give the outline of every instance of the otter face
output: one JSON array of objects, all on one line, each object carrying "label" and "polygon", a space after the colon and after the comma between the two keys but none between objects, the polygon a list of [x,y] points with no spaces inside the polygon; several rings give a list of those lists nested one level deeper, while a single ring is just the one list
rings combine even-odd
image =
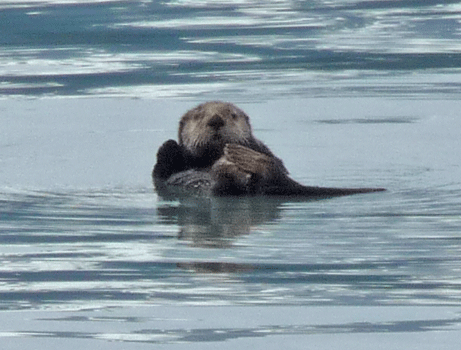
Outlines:
[{"label": "otter face", "polygon": [[182,117],[180,122],[178,139],[180,144],[193,155],[198,157],[214,155],[216,157],[223,155],[224,146],[229,143],[244,145],[248,144],[252,137],[252,133],[249,118],[244,112],[231,103],[217,102],[207,102],[189,111]]}]

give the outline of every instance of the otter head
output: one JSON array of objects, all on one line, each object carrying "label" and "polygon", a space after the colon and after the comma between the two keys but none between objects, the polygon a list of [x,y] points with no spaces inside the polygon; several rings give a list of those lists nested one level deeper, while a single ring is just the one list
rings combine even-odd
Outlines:
[{"label": "otter head", "polygon": [[206,157],[212,163],[223,155],[224,146],[229,143],[244,145],[249,144],[253,138],[249,118],[244,112],[231,103],[217,102],[206,102],[187,112],[180,120],[178,140],[180,145],[184,147],[187,151],[195,157],[200,158]]}]

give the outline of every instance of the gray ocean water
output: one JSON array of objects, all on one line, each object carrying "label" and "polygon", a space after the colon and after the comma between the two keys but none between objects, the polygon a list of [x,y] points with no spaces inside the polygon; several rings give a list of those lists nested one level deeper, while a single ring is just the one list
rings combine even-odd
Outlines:
[{"label": "gray ocean water", "polygon": [[[0,340],[2,349],[148,349],[219,348],[310,349],[458,349],[461,338],[461,140],[461,2],[457,1],[128,1],[17,1],[0,3]],[[178,119],[187,109],[212,98],[234,102],[250,115],[254,133],[282,159],[294,179],[309,185],[348,187],[386,187],[387,192],[314,201],[267,198],[195,198],[168,200],[156,195],[150,176],[158,147],[167,139],[176,137]]]}]

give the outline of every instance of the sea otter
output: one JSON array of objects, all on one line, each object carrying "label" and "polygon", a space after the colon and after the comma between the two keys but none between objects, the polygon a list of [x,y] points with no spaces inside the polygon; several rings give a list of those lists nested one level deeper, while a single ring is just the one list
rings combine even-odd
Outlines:
[{"label": "sea otter", "polygon": [[277,158],[265,144],[253,136],[249,118],[241,109],[230,103],[213,101],[201,104],[185,113],[179,122],[178,141],[170,140],[166,141],[159,149],[157,155],[157,162],[154,167],[152,175],[156,188],[161,192],[193,191],[207,195],[269,195],[284,196],[329,197],[381,191],[385,190],[381,188],[335,188],[304,186],[291,179],[281,159]]}]

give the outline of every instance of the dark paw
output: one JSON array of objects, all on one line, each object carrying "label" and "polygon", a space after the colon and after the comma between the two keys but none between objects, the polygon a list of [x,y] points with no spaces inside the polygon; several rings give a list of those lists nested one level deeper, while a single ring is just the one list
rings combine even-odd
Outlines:
[{"label": "dark paw", "polygon": [[182,152],[181,148],[175,140],[170,139],[162,144],[157,153],[157,161],[160,162],[169,161],[180,156],[182,157]]},{"label": "dark paw", "polygon": [[173,174],[185,169],[185,163],[182,149],[175,140],[168,140],[160,147],[157,153],[157,162],[155,166],[152,174],[154,178],[163,179],[167,179]]}]

